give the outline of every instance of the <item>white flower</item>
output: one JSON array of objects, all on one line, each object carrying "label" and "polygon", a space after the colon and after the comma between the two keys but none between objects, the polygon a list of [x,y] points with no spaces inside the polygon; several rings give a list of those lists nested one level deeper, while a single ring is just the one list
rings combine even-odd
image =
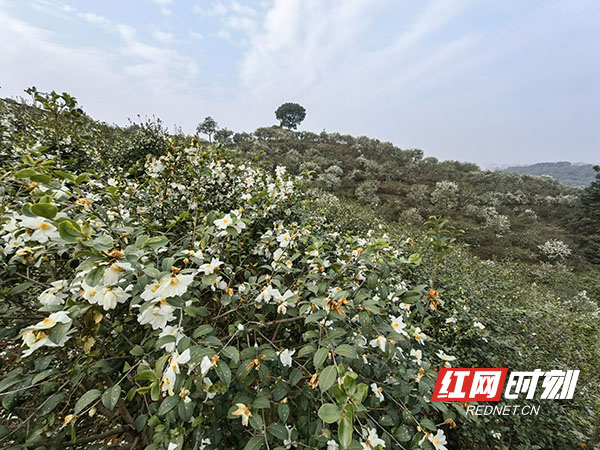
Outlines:
[{"label": "white flower", "polygon": [[414,336],[415,340],[421,344],[422,345],[424,345],[424,341],[428,338],[421,330],[418,326],[416,329],[415,327]]},{"label": "white flower", "polygon": [[231,214],[227,214],[220,219],[216,220],[213,222],[216,227],[224,231],[227,227],[232,226],[233,221],[230,215]]},{"label": "white flower", "polygon": [[175,337],[175,342],[170,342],[163,344],[161,348],[165,350],[170,353],[174,351],[178,343],[184,335],[182,331],[179,327],[171,326],[165,326],[159,335],[159,338],[166,336],[171,336]]},{"label": "white flower", "polygon": [[100,292],[95,296],[93,303],[97,303],[98,305],[102,306],[104,310],[108,310],[115,309],[118,303],[123,303],[129,298],[130,294],[126,292],[120,287],[113,287],[109,286],[101,288]]},{"label": "white flower", "polygon": [[286,449],[290,449],[293,446],[297,448],[298,446],[297,442],[292,441],[292,432],[294,428],[294,427],[289,425],[285,425],[288,435],[287,439],[286,440],[285,438],[283,443]]},{"label": "white flower", "polygon": [[422,352],[421,350],[417,350],[411,349],[410,352],[410,356],[416,359],[413,361],[419,365],[421,365],[422,359]]},{"label": "white flower", "polygon": [[284,367],[291,367],[293,362],[292,357],[295,353],[295,350],[284,349],[279,352],[279,357],[281,362]]},{"label": "white flower", "polygon": [[69,316],[65,311],[59,311],[53,313],[48,317],[39,322],[33,326],[33,330],[42,330],[51,328],[58,323],[68,323],[72,320]]},{"label": "white flower", "polygon": [[278,241],[281,248],[284,248],[288,247],[290,243],[292,238],[290,234],[287,231],[286,233],[282,234],[277,237],[277,241]]},{"label": "white flower", "polygon": [[244,326],[242,324],[238,324],[237,326],[237,330],[241,332],[242,331],[244,331]]},{"label": "white flower", "polygon": [[168,363],[167,367],[163,373],[162,382],[162,391],[167,391],[171,397],[173,394],[174,396],[173,387],[175,383],[176,376],[180,373],[181,368],[180,365],[186,364],[190,359],[190,351],[191,350],[187,349],[180,354],[176,351],[171,354]]},{"label": "white flower", "polygon": [[84,299],[88,300],[88,302],[92,304],[96,304],[101,295],[102,287],[97,287],[99,288],[89,286],[84,280],[81,285],[82,291],[81,295]]},{"label": "white flower", "polygon": [[175,308],[167,303],[165,298],[163,299],[153,305],[148,307],[138,316],[137,320],[141,325],[150,324],[154,330],[164,328],[168,323],[176,318],[174,314]]},{"label": "white flower", "polygon": [[256,298],[256,302],[263,302],[268,303],[272,298],[277,300],[281,298],[282,296],[278,289],[274,288],[270,285],[268,285],[263,288],[261,292]]},{"label": "white flower", "polygon": [[327,449],[325,450],[339,450],[339,446],[336,441],[332,440],[328,440],[327,443]]},{"label": "white flower", "polygon": [[390,324],[396,333],[401,334],[408,337],[408,333],[405,331],[406,325],[403,321],[402,317],[398,316],[398,317],[391,316],[391,322]]},{"label": "white flower", "polygon": [[58,280],[51,283],[51,287],[41,293],[39,299],[41,304],[47,306],[60,305],[64,303],[64,299],[68,296],[64,291],[68,284],[67,280]]},{"label": "white flower", "polygon": [[478,328],[478,329],[482,330],[486,328],[481,322],[475,321],[474,320],[473,326],[474,328]]},{"label": "white flower", "polygon": [[23,357],[26,357],[30,355],[37,349],[43,346],[54,347],[63,346],[70,337],[69,335],[74,331],[70,330],[57,344],[49,339],[49,333],[45,331],[53,327],[58,323],[70,323],[71,319],[66,312],[62,311],[52,313],[52,314],[24,332],[22,336],[23,344],[29,348],[23,353]]},{"label": "white flower", "polygon": [[374,339],[369,342],[370,347],[378,347],[382,350],[380,351],[385,351],[386,344],[387,340],[384,336],[380,334]]},{"label": "white flower", "polygon": [[209,359],[208,356],[204,356],[201,362],[200,367],[202,376],[206,375],[208,372],[212,367],[216,367],[217,363],[217,359]]},{"label": "white flower", "polygon": [[178,444],[177,444],[173,442],[169,442],[167,449],[168,450],[176,450],[178,448]]},{"label": "white flower", "polygon": [[247,427],[249,420],[249,419],[252,415],[249,409],[246,405],[241,403],[237,403],[236,406],[237,406],[237,410],[232,413],[232,415],[237,416],[241,416],[242,424]]},{"label": "white flower", "polygon": [[130,263],[114,262],[110,267],[105,270],[104,277],[104,285],[114,285],[118,283],[121,275],[123,271],[129,271],[134,270]]},{"label": "white flower", "polygon": [[164,277],[160,280],[160,287],[155,293],[155,297],[166,298],[183,295],[187,291],[188,287],[193,281],[194,277],[193,275],[172,274]]},{"label": "white flower", "polygon": [[210,392],[210,389],[213,384],[209,377],[204,377],[203,379],[204,389],[203,387],[204,393],[205,391],[207,395],[206,400],[210,400],[215,397],[216,394]]},{"label": "white flower", "polygon": [[292,306],[295,304],[289,300],[290,298],[294,296],[294,295],[290,290],[286,290],[286,291],[279,299],[279,304],[277,308],[277,312],[281,314],[286,314],[287,310],[287,307]]},{"label": "white flower", "polygon": [[451,318],[446,318],[445,323],[448,324],[453,324],[457,322],[457,319],[453,317],[449,317]]},{"label": "white flower", "polygon": [[447,448],[444,444],[448,443],[447,442],[446,438],[443,431],[438,429],[436,435],[429,435],[428,439],[434,446],[436,450],[447,450]]},{"label": "white flower", "polygon": [[385,441],[378,437],[377,432],[375,428],[372,428],[368,430],[364,429],[362,431],[363,437],[365,441],[361,443],[363,450],[374,450],[380,445],[385,449]]},{"label": "white flower", "polygon": [[456,360],[456,357],[445,354],[442,350],[439,350],[436,354],[439,358],[443,360],[446,366],[446,367],[450,367],[450,362]]},{"label": "white flower", "polygon": [[371,389],[379,401],[380,402],[384,401],[384,396],[382,392],[382,388],[377,385],[376,383],[373,383],[370,385]]},{"label": "white flower", "polygon": [[31,234],[30,235],[31,239],[41,243],[45,243],[49,240],[59,239],[60,235],[54,226],[45,219],[41,217],[33,217],[21,216],[20,218],[21,226],[31,230]]},{"label": "white flower", "polygon": [[218,259],[213,257],[210,263],[203,264],[198,270],[198,272],[201,272],[205,275],[210,275],[214,273],[214,272],[224,263]]}]

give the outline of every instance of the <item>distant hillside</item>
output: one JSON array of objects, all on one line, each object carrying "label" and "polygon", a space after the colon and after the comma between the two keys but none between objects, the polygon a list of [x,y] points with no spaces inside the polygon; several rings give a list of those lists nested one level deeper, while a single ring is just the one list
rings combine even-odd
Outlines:
[{"label": "distant hillside", "polygon": [[562,162],[547,162],[524,166],[515,166],[504,169],[504,171],[519,174],[525,174],[537,176],[546,175],[550,176],[559,182],[566,185],[578,187],[585,187],[590,185],[595,179],[595,172],[592,164],[572,164],[563,160]]}]

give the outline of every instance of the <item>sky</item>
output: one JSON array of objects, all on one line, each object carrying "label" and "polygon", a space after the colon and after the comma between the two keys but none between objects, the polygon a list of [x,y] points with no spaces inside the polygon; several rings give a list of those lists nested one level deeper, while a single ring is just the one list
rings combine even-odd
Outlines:
[{"label": "sky", "polygon": [[95,119],[117,124],[154,116],[189,133],[209,114],[219,125],[239,132],[277,123],[273,112],[282,102],[298,102],[308,110],[300,129],[366,136],[392,142],[402,148],[421,148],[427,156],[483,164],[525,164],[545,161],[600,162],[600,2],[596,0],[229,0],[219,1],[197,0],[0,0],[0,97],[26,96],[22,90],[35,85],[40,91],[65,91],[76,97],[84,110]]}]

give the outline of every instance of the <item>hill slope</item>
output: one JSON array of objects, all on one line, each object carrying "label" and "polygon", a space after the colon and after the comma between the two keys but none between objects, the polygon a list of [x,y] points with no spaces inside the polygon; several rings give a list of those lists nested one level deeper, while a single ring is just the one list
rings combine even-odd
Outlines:
[{"label": "hill slope", "polygon": [[587,187],[595,180],[595,172],[592,164],[573,164],[569,162],[563,161],[561,162],[547,162],[530,165],[508,167],[503,171],[518,174],[526,174],[536,176],[549,176],[561,183],[569,186],[580,187]]}]

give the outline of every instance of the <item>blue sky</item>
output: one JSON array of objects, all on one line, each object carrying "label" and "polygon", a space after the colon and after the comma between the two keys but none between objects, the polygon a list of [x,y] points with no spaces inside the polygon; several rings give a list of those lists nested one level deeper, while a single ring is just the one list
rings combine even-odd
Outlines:
[{"label": "blue sky", "polygon": [[0,0],[0,97],[14,97],[33,84],[41,90],[69,91],[91,116],[111,123],[126,124],[128,118],[159,116],[167,125],[178,125],[190,133],[207,114],[215,118],[220,126],[247,131],[275,123],[274,109],[285,101],[300,102],[307,110],[307,118],[300,128],[319,132],[323,129],[388,140],[403,148],[422,148],[427,156],[488,164],[525,163],[563,160],[600,163],[600,3],[596,0],[492,0],[239,0],[235,1],[179,0]]}]

